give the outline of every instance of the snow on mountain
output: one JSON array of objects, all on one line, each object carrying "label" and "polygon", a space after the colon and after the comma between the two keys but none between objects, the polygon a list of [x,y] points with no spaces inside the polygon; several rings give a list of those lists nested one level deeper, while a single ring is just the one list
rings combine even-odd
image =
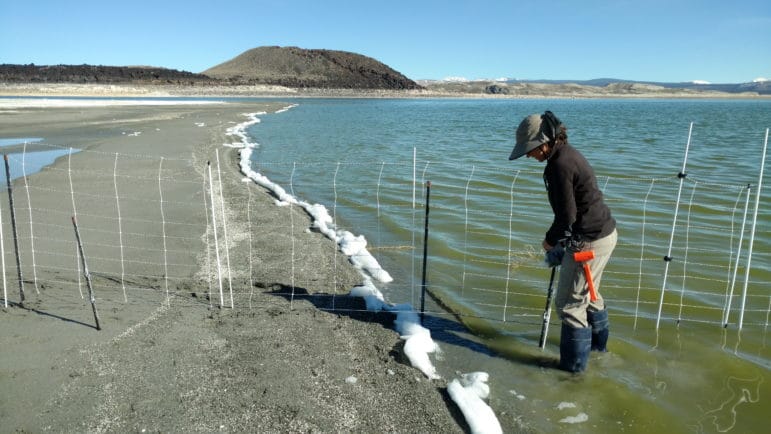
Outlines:
[{"label": "snow on mountain", "polygon": [[469,82],[470,80],[464,77],[456,77],[452,76],[454,77],[446,77],[439,81],[446,82]]}]

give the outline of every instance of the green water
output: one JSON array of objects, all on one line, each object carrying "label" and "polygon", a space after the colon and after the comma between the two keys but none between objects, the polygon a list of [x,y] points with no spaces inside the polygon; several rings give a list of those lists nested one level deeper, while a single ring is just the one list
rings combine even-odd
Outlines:
[{"label": "green water", "polygon": [[[771,233],[768,188],[762,190],[749,273],[747,261],[765,130],[771,126],[771,101],[609,100],[305,100],[287,113],[266,116],[250,133],[261,146],[253,156],[255,168],[302,199],[326,205],[340,227],[365,236],[375,257],[396,280],[378,286],[390,302],[419,304],[427,181],[431,181],[427,280],[429,289],[495,352],[493,358],[442,329],[451,318],[431,303],[432,335],[449,350],[438,363],[445,376],[476,370],[490,372],[493,408],[521,416],[524,423],[541,431],[612,432],[764,432],[770,379],[766,337],[771,299]],[[607,201],[618,223],[619,243],[599,288],[610,308],[612,335],[609,354],[593,355],[588,373],[577,379],[547,367],[558,355],[559,322],[553,314],[547,349],[537,349],[549,272],[541,263],[540,243],[552,217],[541,178],[543,166],[532,160],[508,161],[514,128],[525,115],[550,109],[567,125],[570,141],[592,162]],[[677,177],[682,168],[691,121],[693,125],[684,180]],[[673,262],[664,263],[671,240]]]}]

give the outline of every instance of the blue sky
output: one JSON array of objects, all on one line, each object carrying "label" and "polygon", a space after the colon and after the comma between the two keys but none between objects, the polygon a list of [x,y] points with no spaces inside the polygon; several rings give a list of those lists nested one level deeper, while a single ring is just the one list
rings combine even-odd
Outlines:
[{"label": "blue sky", "polygon": [[351,51],[373,57],[413,79],[465,78],[576,79],[608,78],[674,82],[700,80],[715,83],[748,82],[760,77],[771,79],[771,0],[698,1],[694,0],[607,0],[495,1],[491,0],[425,1],[310,0],[128,1],[0,0],[0,63],[51,65],[56,64],[147,65],[199,72],[230,59],[251,48],[266,45],[293,46]]}]

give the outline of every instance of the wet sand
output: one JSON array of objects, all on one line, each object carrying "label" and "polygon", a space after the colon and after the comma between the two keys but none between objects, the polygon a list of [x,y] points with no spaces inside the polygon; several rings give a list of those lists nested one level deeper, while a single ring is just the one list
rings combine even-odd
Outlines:
[{"label": "wet sand", "polygon": [[[40,108],[0,109],[0,137],[44,137],[44,143],[83,151],[60,157],[55,164],[28,178],[31,200],[25,200],[23,178],[14,181],[25,298],[21,304],[5,192],[2,202],[8,308],[0,309],[0,390],[0,424],[4,431],[42,432],[212,432],[461,432],[468,429],[461,413],[447,395],[445,379],[428,380],[404,358],[391,315],[366,312],[362,300],[345,296],[362,278],[330,240],[310,229],[310,218],[298,207],[278,207],[269,193],[254,184],[244,183],[237,167],[238,150],[221,146],[234,141],[224,131],[247,118],[242,114],[277,110],[287,105],[278,101],[266,103],[234,103],[213,105]],[[227,218],[231,285],[225,284],[222,303],[205,241],[211,239],[202,184],[207,175],[206,161],[214,161],[219,150]],[[70,216],[75,211],[95,291],[101,329],[97,331],[84,280],[77,274],[74,238]],[[117,260],[114,197],[118,189],[122,224],[125,261]],[[515,416],[500,419],[506,433],[514,431]],[[34,240],[37,267],[31,268],[30,240]],[[157,236],[160,221],[164,234],[162,247]],[[121,263],[132,263],[131,271],[121,270]],[[234,309],[227,307],[232,286]],[[32,209],[34,227],[25,216]],[[147,204],[132,200],[147,195]],[[70,181],[77,196],[69,195]]]}]

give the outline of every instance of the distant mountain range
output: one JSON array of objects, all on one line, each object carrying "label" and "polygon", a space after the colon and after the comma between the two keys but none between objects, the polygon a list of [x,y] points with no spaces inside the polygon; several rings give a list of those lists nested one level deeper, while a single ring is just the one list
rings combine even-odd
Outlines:
[{"label": "distant mountain range", "polygon": [[418,84],[428,88],[436,89],[440,88],[446,90],[465,88],[472,92],[484,88],[486,93],[506,93],[515,89],[531,89],[535,87],[557,89],[567,92],[571,87],[575,89],[590,89],[594,88],[604,93],[610,93],[614,91],[637,92],[646,90],[664,93],[671,91],[703,92],[744,93],[756,93],[760,95],[771,95],[771,80],[757,80],[752,82],[735,84],[729,83],[679,82],[659,82],[626,80],[610,78],[602,78],[587,80],[525,80],[505,78],[470,80],[458,77],[452,77],[440,80],[417,80]]},{"label": "distant mountain range", "polygon": [[508,83],[530,83],[553,84],[567,84],[569,83],[588,86],[603,87],[614,84],[625,83],[632,83],[644,85],[658,86],[669,89],[675,89],[698,90],[723,92],[732,93],[755,92],[759,94],[771,94],[771,81],[758,81],[746,83],[732,84],[725,83],[720,84],[693,82],[667,82],[635,81],[606,78],[597,78],[599,79],[585,80],[519,80],[513,79],[505,81]]},{"label": "distant mountain range", "polygon": [[276,85],[293,88],[392,90],[423,90],[446,93],[541,95],[584,95],[708,93],[720,92],[734,94],[748,94],[771,95],[771,81],[732,84],[684,83],[669,83],[634,81],[606,78],[587,80],[526,80],[506,79],[471,81],[422,80],[414,81],[377,60],[359,54],[342,51],[271,46],[251,49],[228,61],[210,68],[199,74],[171,69],[142,66],[46,65],[47,66],[0,64],[0,83],[13,84],[75,83],[88,84],[120,84],[204,86]]}]

